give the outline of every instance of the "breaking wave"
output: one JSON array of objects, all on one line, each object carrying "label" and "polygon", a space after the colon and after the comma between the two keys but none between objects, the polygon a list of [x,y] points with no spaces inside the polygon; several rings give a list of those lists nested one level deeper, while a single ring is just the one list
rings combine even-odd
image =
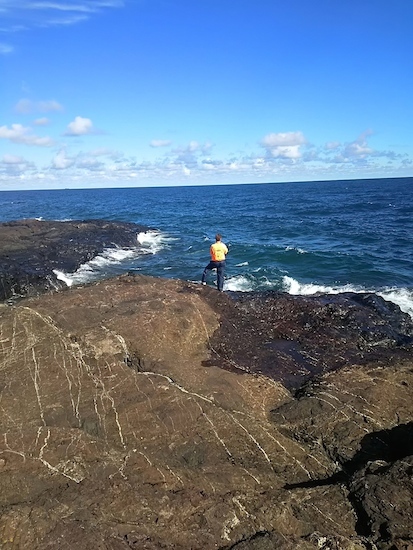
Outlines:
[{"label": "breaking wave", "polygon": [[224,290],[236,292],[248,292],[270,290],[275,290],[288,293],[292,295],[300,295],[305,296],[321,294],[362,293],[373,293],[399,306],[401,310],[413,318],[413,290],[406,288],[395,288],[386,287],[381,289],[367,288],[350,284],[333,286],[309,283],[301,283],[292,277],[286,276],[282,276],[281,281],[271,280],[265,276],[257,277],[257,273],[253,274],[244,274],[230,277],[225,280]]},{"label": "breaking wave", "polygon": [[303,284],[288,276],[283,276],[283,289],[290,294],[295,295],[333,294],[338,294],[347,292],[360,293],[374,293],[386,300],[394,303],[399,306],[402,311],[408,314],[413,318],[413,290],[405,288],[388,288],[379,289],[366,288],[349,284],[348,285],[330,286],[309,283]]},{"label": "breaking wave", "polygon": [[100,254],[91,260],[83,264],[73,273],[69,273],[58,270],[54,270],[57,279],[62,281],[68,286],[89,283],[108,277],[118,275],[130,269],[139,270],[139,259],[148,254],[154,255],[160,252],[164,248],[171,239],[167,235],[154,231],[140,232],[137,236],[138,246],[133,248],[107,248]]}]

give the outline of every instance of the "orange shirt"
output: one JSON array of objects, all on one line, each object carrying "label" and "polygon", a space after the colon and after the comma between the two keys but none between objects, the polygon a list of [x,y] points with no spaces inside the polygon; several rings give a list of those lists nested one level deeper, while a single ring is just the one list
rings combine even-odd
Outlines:
[{"label": "orange shirt", "polygon": [[210,248],[211,260],[214,261],[221,261],[225,260],[225,257],[228,252],[228,250],[226,246],[223,242],[219,241],[218,241],[213,244],[212,244]]}]

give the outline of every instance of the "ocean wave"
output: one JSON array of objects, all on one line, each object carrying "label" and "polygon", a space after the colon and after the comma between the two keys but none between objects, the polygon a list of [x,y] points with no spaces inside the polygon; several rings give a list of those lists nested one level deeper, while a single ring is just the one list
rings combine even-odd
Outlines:
[{"label": "ocean wave", "polygon": [[394,303],[399,306],[401,310],[413,318],[413,291],[405,288],[387,288],[379,289],[365,288],[350,284],[346,285],[332,286],[308,283],[304,284],[300,283],[296,280],[287,276],[283,276],[283,289],[290,294],[295,295],[332,294],[338,294],[347,292],[360,293],[374,293],[386,300]]},{"label": "ocean wave", "polygon": [[285,251],[294,251],[300,254],[306,254],[309,253],[305,250],[301,248],[293,246],[287,246],[285,249]]},{"label": "ocean wave", "polygon": [[390,301],[398,305],[402,311],[410,315],[413,320],[413,290],[402,288],[395,288],[393,289],[386,289],[376,293],[386,300]]},{"label": "ocean wave", "polygon": [[225,280],[224,288],[227,290],[237,292],[248,292],[254,290],[254,285],[252,281],[247,276],[242,275],[234,277],[229,279]]},{"label": "ocean wave", "polygon": [[293,295],[311,295],[319,293],[332,294],[337,294],[347,292],[366,292],[361,287],[357,287],[353,285],[343,285],[335,287],[320,284],[306,283],[301,283],[293,278],[288,276],[283,276],[282,280],[283,286],[283,290]]},{"label": "ocean wave", "polygon": [[379,289],[375,288],[367,288],[352,284],[340,285],[334,286],[310,283],[302,283],[291,277],[287,276],[283,276],[280,283],[263,276],[259,277],[247,274],[243,274],[226,279],[224,287],[225,290],[237,292],[250,292],[260,290],[280,290],[288,293],[292,295],[297,295],[306,296],[320,294],[340,294],[349,292],[354,293],[373,293],[399,306],[402,312],[407,313],[413,320],[413,289],[392,287],[388,287]]},{"label": "ocean wave", "polygon": [[[81,265],[76,272],[68,273],[58,270],[54,270],[57,279],[62,281],[68,286],[93,282],[108,276],[117,275],[126,271],[126,267],[130,267],[140,257],[147,254],[157,254],[167,246],[168,241],[173,240],[165,234],[154,231],[141,232],[137,236],[137,241],[141,246],[134,248],[107,248],[100,254],[91,260]],[[133,265],[133,270],[140,269]]]},{"label": "ocean wave", "polygon": [[161,250],[166,247],[167,247],[169,242],[178,240],[174,238],[167,235],[167,234],[156,231],[148,231],[144,232],[140,232],[137,236],[137,242],[141,245],[140,250],[145,253],[152,254],[157,254]]},{"label": "ocean wave", "polygon": [[258,281],[257,278],[251,275],[246,274],[231,277],[225,280],[224,289],[227,290],[237,292],[249,292],[257,290],[273,289],[276,285],[272,282],[265,276],[261,276]]},{"label": "ocean wave", "polygon": [[137,257],[142,254],[136,249],[117,249],[107,248],[102,253],[91,260],[81,265],[76,272],[68,273],[57,270],[53,270],[57,278],[62,281],[68,286],[83,284],[101,279],[103,276],[113,268],[120,265],[127,260],[130,260]]}]

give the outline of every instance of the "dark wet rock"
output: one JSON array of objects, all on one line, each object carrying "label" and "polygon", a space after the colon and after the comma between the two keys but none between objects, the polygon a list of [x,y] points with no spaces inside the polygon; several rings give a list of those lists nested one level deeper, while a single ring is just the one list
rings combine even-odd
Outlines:
[{"label": "dark wet rock", "polygon": [[272,292],[237,294],[232,302],[220,303],[215,297],[215,293],[207,295],[216,302],[211,304],[220,315],[220,327],[211,340],[212,357],[209,361],[225,368],[263,374],[281,382],[290,389],[297,389],[316,376],[354,363],[363,364],[375,360],[388,364],[394,357],[409,356],[412,350],[413,336],[413,321],[397,306],[376,295],[348,293],[337,295],[302,297]]},{"label": "dark wet rock", "polygon": [[148,230],[149,228],[135,224],[100,220],[76,221],[40,221],[32,219],[0,223],[0,302],[15,297],[32,296],[66,286],[56,276],[53,270],[68,272],[75,272],[80,265],[94,258],[106,248],[125,247],[137,247],[137,233]]},{"label": "dark wet rock", "polygon": [[413,495],[413,455],[390,463],[380,460],[369,463],[362,469],[356,472],[350,481],[350,497],[354,503],[360,519],[360,525],[359,530],[363,529],[366,536],[381,550],[413,548],[413,535],[412,531],[413,521],[412,505]]}]

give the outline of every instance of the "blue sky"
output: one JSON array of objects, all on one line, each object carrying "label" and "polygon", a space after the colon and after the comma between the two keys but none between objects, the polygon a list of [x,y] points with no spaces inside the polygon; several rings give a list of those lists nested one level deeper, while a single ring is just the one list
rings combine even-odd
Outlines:
[{"label": "blue sky", "polygon": [[49,0],[0,0],[0,190],[78,187],[116,187],[271,182],[413,176],[413,0]]}]

